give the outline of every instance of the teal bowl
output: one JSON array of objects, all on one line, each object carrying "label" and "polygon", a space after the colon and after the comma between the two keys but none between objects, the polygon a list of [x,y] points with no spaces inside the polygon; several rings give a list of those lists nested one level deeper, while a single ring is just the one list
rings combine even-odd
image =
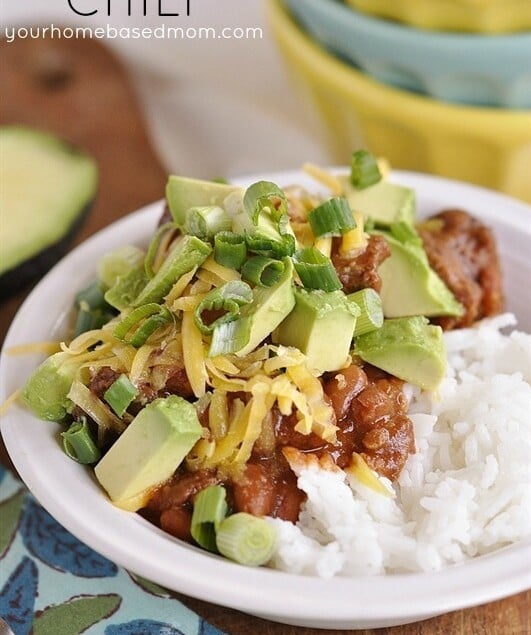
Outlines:
[{"label": "teal bowl", "polygon": [[330,51],[361,68],[380,81],[400,88],[432,96],[443,101],[484,106],[523,109],[531,109],[531,32],[502,35],[487,35],[426,31],[365,15],[337,0],[283,0],[295,18],[311,36]]}]

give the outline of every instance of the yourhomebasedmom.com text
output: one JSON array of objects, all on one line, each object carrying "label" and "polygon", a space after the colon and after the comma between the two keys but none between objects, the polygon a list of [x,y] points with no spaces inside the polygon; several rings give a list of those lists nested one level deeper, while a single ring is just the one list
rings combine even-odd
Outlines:
[{"label": "yourhomebasedmom.com text", "polygon": [[16,39],[35,39],[39,38],[62,39],[71,39],[76,38],[87,39],[91,38],[100,39],[171,39],[182,40],[223,39],[227,40],[236,39],[263,39],[263,30],[259,27],[225,27],[221,28],[205,27],[176,27],[163,24],[156,27],[116,27],[109,25],[94,27],[60,27],[52,24],[48,26],[30,27],[4,27],[4,35],[8,43],[12,43]]}]

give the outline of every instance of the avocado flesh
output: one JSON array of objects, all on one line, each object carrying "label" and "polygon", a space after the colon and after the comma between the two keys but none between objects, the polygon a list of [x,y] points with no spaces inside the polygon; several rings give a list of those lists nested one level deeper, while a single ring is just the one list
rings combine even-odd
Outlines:
[{"label": "avocado flesh", "polygon": [[355,353],[365,361],[403,380],[419,386],[423,389],[432,391],[436,389],[443,378],[446,370],[446,353],[442,331],[439,326],[430,325],[427,319],[422,316],[409,317],[385,320],[383,326],[379,329],[355,338]]},{"label": "avocado flesh", "polygon": [[77,369],[75,364],[62,364],[69,356],[64,353],[56,353],[44,361],[30,376],[22,391],[22,399],[38,418],[50,421],[62,421],[66,416],[71,403],[67,396],[69,392]]},{"label": "avocado flesh", "polygon": [[413,225],[415,217],[415,193],[412,189],[385,181],[381,181],[360,191],[354,187],[347,176],[339,177],[344,189],[344,194],[347,199],[352,210],[361,213],[364,217],[372,219],[376,225],[385,227],[398,222],[406,222]]},{"label": "avocado flesh", "polygon": [[136,497],[143,492],[160,484],[169,479],[202,434],[202,428],[197,416],[194,406],[179,396],[174,395],[155,400],[142,409],[97,465],[94,474],[113,502],[127,501]]},{"label": "avocado flesh", "polygon": [[175,175],[171,175],[168,180],[166,188],[166,198],[174,221],[183,229],[185,223],[187,210],[193,207],[218,206],[223,207],[223,203],[228,195],[238,191],[244,192],[244,189],[238,186],[184,177]]},{"label": "avocado flesh", "polygon": [[416,245],[401,242],[386,232],[385,236],[391,250],[391,256],[382,263],[378,270],[382,280],[382,287],[380,293],[385,317],[390,318],[419,315],[424,315],[429,317],[450,315],[457,316],[462,314],[463,308],[439,276],[430,266],[423,248]]},{"label": "avocado flesh", "polygon": [[155,275],[140,292],[133,305],[138,307],[144,304],[161,301],[169,292],[174,284],[181,276],[202,264],[210,254],[212,250],[211,246],[207,243],[194,236],[184,235],[166,258],[160,268]]},{"label": "avocado flesh", "polygon": [[16,290],[31,279],[43,274],[64,253],[68,241],[81,222],[95,196],[97,188],[97,166],[90,157],[53,135],[23,127],[0,127],[0,145],[2,157],[0,164],[0,219],[1,237],[0,260],[0,290],[4,293]]},{"label": "avocado flesh", "polygon": [[327,292],[300,289],[295,291],[295,307],[273,334],[273,341],[282,345],[295,347],[302,351],[307,357],[306,363],[309,369],[320,373],[337,370],[343,366],[348,358],[359,309],[355,304],[349,302],[342,291]]}]

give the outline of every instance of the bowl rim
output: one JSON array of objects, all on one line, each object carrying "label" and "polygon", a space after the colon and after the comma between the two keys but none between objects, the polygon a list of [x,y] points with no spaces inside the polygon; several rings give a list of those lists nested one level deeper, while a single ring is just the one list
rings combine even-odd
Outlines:
[{"label": "bowl rim", "polygon": [[459,125],[467,134],[482,138],[491,138],[492,130],[496,129],[500,144],[510,146],[522,143],[522,139],[528,138],[531,143],[531,109],[503,109],[456,104],[451,102],[442,102],[429,96],[412,93],[383,83],[367,75],[328,52],[313,41],[291,16],[281,0],[268,0],[267,6],[269,21],[273,28],[273,32],[281,47],[289,49],[291,58],[296,59],[298,64],[306,67],[308,74],[315,77],[316,73],[325,80],[328,86],[339,87],[343,93],[347,93],[361,105],[359,94],[363,95],[363,106],[367,109],[373,107],[377,112],[387,108],[387,104],[391,103],[397,116],[411,118],[417,125],[421,123],[431,128],[434,120],[453,128]]},{"label": "bowl rim", "polygon": [[[59,449],[54,435],[60,426],[39,421],[16,404],[1,420],[1,432],[14,463],[29,488],[44,507],[78,538],[116,563],[164,586],[201,599],[280,621],[299,623],[302,615],[305,622],[340,628],[363,620],[405,622],[491,601],[531,587],[531,574],[522,551],[531,547],[531,538],[486,555],[433,573],[397,574],[326,580],[266,569],[247,569],[179,541],[153,526],[136,514],[127,513],[111,505],[84,467],[66,460],[49,467]],[[33,318],[54,288],[63,290],[62,283],[75,292],[83,281],[74,280],[72,274],[83,263],[93,263],[96,256],[121,241],[146,239],[163,208],[159,200],[101,230],[72,251],[50,271],[28,296],[11,325],[1,353],[0,382],[0,402],[17,372],[18,358],[6,356],[5,350],[18,342],[34,324]],[[531,206],[490,190],[429,175],[395,170],[392,179],[414,187],[422,198],[430,188],[450,188],[456,199],[473,200],[484,209],[488,219],[495,218],[495,209],[504,208],[503,223],[531,237],[531,230],[525,221],[525,214],[531,214]],[[234,180],[243,185],[265,178],[281,183],[309,182],[299,171],[284,171]],[[70,298],[65,298],[43,321],[42,329],[56,326],[68,309]],[[28,433],[21,438],[19,428],[23,420],[42,435]],[[79,488],[70,488],[72,479],[81,483]],[[373,603],[373,597],[385,598],[385,602]],[[32,452],[38,452],[39,461],[31,460]],[[91,501],[90,512],[84,508],[87,500]],[[34,365],[34,360],[25,360],[25,364]],[[94,267],[84,275],[94,275]],[[155,560],[146,561],[146,553]]]}]

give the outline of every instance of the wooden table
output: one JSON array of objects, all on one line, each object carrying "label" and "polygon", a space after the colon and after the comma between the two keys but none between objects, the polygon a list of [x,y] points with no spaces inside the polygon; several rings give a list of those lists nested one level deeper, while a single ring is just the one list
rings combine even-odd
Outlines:
[{"label": "wooden table", "polygon": [[[23,123],[40,126],[57,132],[90,151],[98,161],[101,175],[100,190],[91,213],[72,245],[78,244],[99,229],[143,205],[163,196],[166,175],[150,146],[134,96],[119,65],[101,45],[88,41],[62,41],[44,42],[25,40],[20,45],[0,43],[0,82],[3,98],[0,102],[0,123]],[[530,613],[531,593],[527,592],[483,606],[456,612],[407,626],[357,632],[366,634],[411,635],[523,635],[531,633]],[[280,625],[177,594],[180,600],[220,629],[232,635],[318,635],[326,631]],[[17,309],[27,294],[26,290],[0,305],[0,340],[3,340]],[[0,446],[0,461],[12,467],[2,442]]]}]

